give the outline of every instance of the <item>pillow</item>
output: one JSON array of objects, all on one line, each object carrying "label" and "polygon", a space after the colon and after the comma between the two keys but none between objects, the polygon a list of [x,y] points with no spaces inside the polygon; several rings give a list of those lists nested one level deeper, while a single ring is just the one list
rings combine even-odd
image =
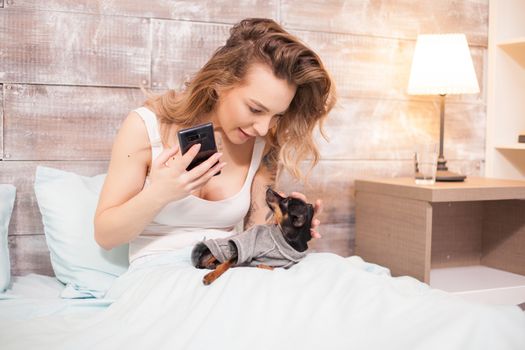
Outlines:
[{"label": "pillow", "polygon": [[10,281],[10,265],[8,245],[8,228],[14,204],[16,189],[13,185],[5,184],[0,184],[0,292],[2,292],[8,288]]},{"label": "pillow", "polygon": [[103,296],[117,277],[128,269],[128,245],[124,245],[108,251],[100,247],[94,239],[94,216],[100,191],[104,182],[105,174],[92,177],[81,176],[74,173],[48,167],[38,166],[36,172],[34,188],[38,204],[42,217],[47,245],[49,249],[52,266],[58,280],[67,285],[60,296],[64,298],[98,298]]}]

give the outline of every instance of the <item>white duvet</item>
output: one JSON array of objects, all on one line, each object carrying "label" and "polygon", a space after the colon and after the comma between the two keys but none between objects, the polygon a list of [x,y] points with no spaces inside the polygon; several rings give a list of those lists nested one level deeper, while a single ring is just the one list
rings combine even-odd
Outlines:
[{"label": "white duvet", "polygon": [[[207,271],[194,269],[189,262],[189,249],[154,259],[129,271],[118,279],[103,301],[94,304],[98,312],[84,312],[80,306],[75,311],[22,320],[0,318],[0,346],[1,350],[14,349],[234,349],[511,349],[525,350],[525,314],[518,307],[474,304],[437,290],[409,277],[392,278],[384,268],[363,262],[359,257],[344,258],[328,253],[313,253],[288,270],[278,269],[271,271],[254,268],[235,268],[228,271],[210,286],[204,286],[200,280]],[[100,308],[106,302],[110,307]],[[3,308],[0,300],[0,314]]]}]

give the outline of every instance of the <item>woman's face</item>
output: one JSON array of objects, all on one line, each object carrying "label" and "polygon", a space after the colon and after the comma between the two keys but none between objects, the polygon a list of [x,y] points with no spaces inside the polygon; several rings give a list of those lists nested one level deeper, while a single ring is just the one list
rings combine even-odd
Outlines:
[{"label": "woman's face", "polygon": [[264,136],[288,108],[296,92],[296,86],[276,77],[267,65],[256,63],[249,68],[242,84],[226,90],[219,91],[219,99],[212,115],[212,121],[216,127],[221,127],[228,140],[235,144],[242,144],[257,136]]}]

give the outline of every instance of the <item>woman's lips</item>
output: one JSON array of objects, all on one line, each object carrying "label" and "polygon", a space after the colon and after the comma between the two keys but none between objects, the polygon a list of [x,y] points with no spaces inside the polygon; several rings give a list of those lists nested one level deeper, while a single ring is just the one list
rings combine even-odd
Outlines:
[{"label": "woman's lips", "polygon": [[250,135],[245,132],[240,128],[239,129],[240,131],[242,136],[247,139],[250,138],[255,137],[251,135]]}]

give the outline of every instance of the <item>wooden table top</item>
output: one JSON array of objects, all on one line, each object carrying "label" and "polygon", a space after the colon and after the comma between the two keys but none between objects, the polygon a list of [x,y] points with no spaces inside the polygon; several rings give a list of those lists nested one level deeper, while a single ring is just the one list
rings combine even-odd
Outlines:
[{"label": "wooden table top", "polygon": [[462,182],[437,182],[433,185],[416,185],[413,177],[401,177],[397,178],[377,178],[355,179],[355,190],[358,191],[377,193],[398,197],[435,202],[467,201],[490,200],[521,199],[525,199],[525,181],[500,179],[477,177],[468,177]]}]

